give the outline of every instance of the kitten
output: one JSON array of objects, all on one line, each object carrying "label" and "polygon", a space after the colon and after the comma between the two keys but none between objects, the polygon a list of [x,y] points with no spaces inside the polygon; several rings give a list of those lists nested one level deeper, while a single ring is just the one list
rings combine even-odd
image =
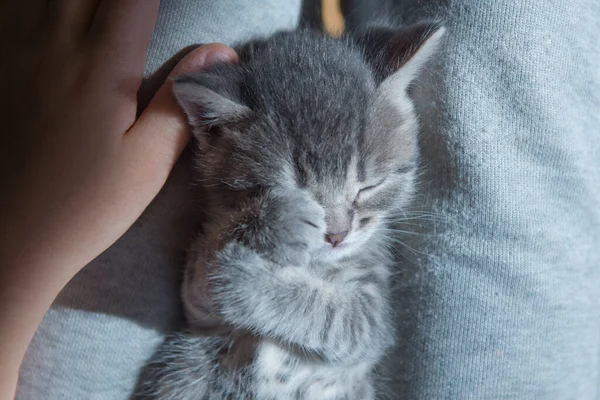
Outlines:
[{"label": "kitten", "polygon": [[190,123],[196,140],[198,178],[202,188],[205,219],[186,266],[182,296],[190,331],[168,337],[146,374],[148,393],[159,399],[309,399],[330,400],[375,398],[373,369],[394,341],[387,287],[392,268],[385,220],[408,205],[413,191],[418,155],[417,141],[418,121],[406,90],[438,46],[445,29],[432,24],[422,24],[400,29],[370,28],[338,40],[310,31],[279,33],[268,39],[251,42],[237,49],[241,59],[239,65],[220,65],[207,72],[181,77],[174,82],[173,90]]}]

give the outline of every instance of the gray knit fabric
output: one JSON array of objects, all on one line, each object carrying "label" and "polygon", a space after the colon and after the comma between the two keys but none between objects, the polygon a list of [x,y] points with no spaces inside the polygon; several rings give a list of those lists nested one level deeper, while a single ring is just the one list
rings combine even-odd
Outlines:
[{"label": "gray knit fabric", "polygon": [[[463,399],[600,400],[600,44],[600,3],[596,0],[442,0],[449,26],[446,53],[414,94],[423,115],[422,145],[424,173],[419,207],[425,214],[420,232],[405,239],[413,251],[406,250],[399,261],[396,306],[399,318],[398,350],[386,365],[393,375],[387,395],[391,399]],[[163,192],[129,234],[86,269],[63,292],[36,335],[22,371],[19,399],[126,399],[139,369],[167,328],[176,320],[177,267],[193,223],[186,218],[187,178],[180,168]],[[175,0],[165,3],[151,49],[149,73],[180,48],[192,42],[229,41],[257,32],[294,23],[298,5],[272,0],[254,9],[242,1],[199,2]],[[406,19],[432,15],[431,2],[406,0]]]},{"label": "gray knit fabric", "polygon": [[[408,242],[417,252],[406,251],[401,267],[397,308],[400,315],[399,351],[388,365],[394,373],[392,399],[555,400],[600,400],[600,3],[596,0],[453,0],[446,5],[449,30],[446,53],[436,72],[425,79],[423,89],[415,94],[424,112],[423,159],[424,171],[422,208],[431,212],[423,233]],[[432,15],[415,0],[410,11],[420,15]],[[433,82],[440,86],[431,91]]]}]

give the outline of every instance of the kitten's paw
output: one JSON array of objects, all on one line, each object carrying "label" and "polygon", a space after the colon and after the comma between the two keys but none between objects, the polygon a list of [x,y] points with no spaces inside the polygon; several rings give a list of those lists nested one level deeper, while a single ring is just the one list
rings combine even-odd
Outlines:
[{"label": "kitten's paw", "polygon": [[312,252],[323,245],[325,232],[325,214],[323,208],[304,191],[298,190],[282,195],[270,195],[265,204],[266,208],[263,217],[268,221],[263,238],[263,247],[262,252],[273,261],[282,264],[305,265],[309,262]]}]

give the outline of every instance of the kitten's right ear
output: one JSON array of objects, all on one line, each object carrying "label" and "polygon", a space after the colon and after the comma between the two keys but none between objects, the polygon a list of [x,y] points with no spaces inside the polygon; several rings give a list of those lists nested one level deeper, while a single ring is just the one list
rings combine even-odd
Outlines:
[{"label": "kitten's right ear", "polygon": [[394,75],[396,80],[402,80],[404,86],[408,86],[413,79],[417,76],[427,61],[436,53],[446,29],[437,22],[421,23],[398,28],[376,27],[369,27],[357,32],[350,33],[352,38],[364,52],[366,60],[371,64],[375,72],[376,78],[379,83]]},{"label": "kitten's right ear", "polygon": [[238,121],[250,115],[251,109],[243,104],[239,86],[235,83],[229,82],[223,77],[210,73],[195,74],[185,75],[175,79],[173,83],[173,92],[177,100],[187,117],[192,127],[199,128],[219,126]]}]

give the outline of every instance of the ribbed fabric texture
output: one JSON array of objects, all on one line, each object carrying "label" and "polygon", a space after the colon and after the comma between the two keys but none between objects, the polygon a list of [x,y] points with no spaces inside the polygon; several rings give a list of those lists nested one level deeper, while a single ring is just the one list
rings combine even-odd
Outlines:
[{"label": "ribbed fabric texture", "polygon": [[[600,3],[596,0],[548,0],[542,1],[450,0],[447,17],[449,27],[446,52],[437,69],[421,83],[425,86],[414,94],[423,112],[423,199],[420,206],[429,212],[424,232],[407,243],[417,250],[400,261],[397,307],[400,319],[399,349],[388,365],[395,372],[390,399],[554,400],[599,400],[600,392]],[[424,15],[427,11],[415,5],[415,11]]]},{"label": "ribbed fabric texture", "polygon": [[[422,113],[423,184],[419,208],[425,210],[422,233],[406,237],[406,243],[414,249],[399,259],[395,308],[399,318],[398,349],[385,368],[393,374],[385,394],[388,399],[557,400],[599,400],[600,392],[600,3],[596,0],[450,0],[445,2],[449,29],[444,56],[413,94]],[[139,368],[176,317],[176,271],[192,225],[187,219],[187,178],[180,167],[161,195],[126,236],[79,275],[63,293],[39,329],[22,370],[18,399],[125,399],[132,388]],[[197,42],[230,41],[295,23],[298,2],[267,1],[252,7],[243,1],[175,1],[165,2],[152,44],[148,74],[184,45]],[[428,15],[421,2],[414,0],[405,9],[418,15]]]},{"label": "ribbed fabric texture", "polygon": [[[140,369],[161,341],[164,333],[178,322],[178,281],[185,250],[193,231],[194,221],[189,218],[195,213],[190,204],[188,159],[184,156],[176,167],[166,186],[140,219],[123,238],[83,270],[63,291],[44,319],[28,351],[21,373],[17,398],[25,400],[116,400],[129,398]],[[156,29],[149,47],[146,76],[150,76],[169,58],[187,45],[214,42],[232,43],[247,40],[257,35],[267,35],[279,29],[291,29],[297,25],[300,13],[300,0],[264,0],[258,3],[239,0],[163,0]]]}]

